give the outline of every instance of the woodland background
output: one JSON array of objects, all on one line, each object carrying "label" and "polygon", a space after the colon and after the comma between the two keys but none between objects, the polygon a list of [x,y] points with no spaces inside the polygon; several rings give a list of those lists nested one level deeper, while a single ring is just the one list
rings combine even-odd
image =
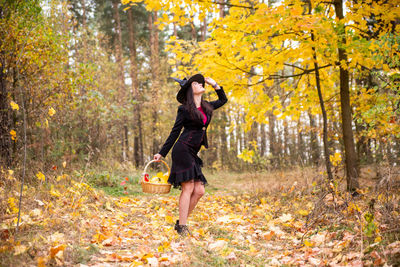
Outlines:
[{"label": "woodland background", "polygon": [[[210,148],[199,152],[207,171],[224,177],[224,173],[249,173],[290,171],[294,169],[309,169],[335,190],[348,190],[354,195],[364,193],[365,180],[360,183],[363,168],[370,170],[376,188],[385,185],[387,191],[398,188],[400,153],[400,6],[396,0],[362,1],[271,0],[267,1],[245,0],[192,1],[80,0],[0,0],[0,180],[2,191],[0,214],[7,218],[18,213],[17,188],[27,184],[29,188],[53,187],[68,174],[90,185],[115,187],[126,173],[140,173],[144,166],[159,150],[169,133],[174,121],[178,104],[175,98],[178,87],[170,77],[184,78],[199,72],[216,80],[227,92],[229,103],[216,112],[208,132]],[[206,100],[212,100],[217,97],[211,88],[206,88]],[[398,198],[392,197],[396,213],[392,216],[398,220]],[[109,180],[117,172],[115,182]]]},{"label": "woodland background", "polygon": [[[1,54],[1,160],[3,168],[19,169],[23,160],[25,143],[29,178],[63,162],[89,166],[105,161],[130,162],[139,168],[156,153],[168,135],[175,117],[177,104],[175,97],[178,87],[169,77],[187,77],[198,71],[211,76],[227,89],[230,103],[215,116],[210,133],[211,147],[203,156],[208,168],[234,170],[287,168],[291,166],[317,166],[323,163],[326,152],[338,162],[343,158],[352,169],[358,165],[387,161],[390,165],[399,164],[400,145],[399,106],[398,6],[395,1],[366,2],[346,1],[338,12],[335,4],[303,1],[235,2],[217,5],[210,2],[187,3],[186,10],[173,1],[156,1],[129,6],[133,1],[93,1],[3,1],[1,12],[2,33]],[[323,145],[323,115],[326,116],[326,151]],[[207,99],[216,98],[212,90],[208,90]],[[339,11],[346,15],[340,22],[337,18]],[[320,110],[323,102],[325,114]]]}]

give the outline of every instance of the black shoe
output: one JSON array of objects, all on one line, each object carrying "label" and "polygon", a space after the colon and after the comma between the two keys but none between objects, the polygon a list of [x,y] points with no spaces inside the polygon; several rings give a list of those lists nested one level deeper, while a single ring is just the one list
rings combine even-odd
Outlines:
[{"label": "black shoe", "polygon": [[191,235],[191,234],[187,226],[188,225],[177,225],[176,229],[179,235],[184,236]]},{"label": "black shoe", "polygon": [[175,225],[174,228],[177,232],[178,231],[179,221],[180,220],[177,220]]}]

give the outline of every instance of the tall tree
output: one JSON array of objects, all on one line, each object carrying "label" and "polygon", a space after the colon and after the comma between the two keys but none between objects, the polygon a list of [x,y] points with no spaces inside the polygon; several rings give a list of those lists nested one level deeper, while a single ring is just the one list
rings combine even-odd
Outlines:
[{"label": "tall tree", "polygon": [[[9,132],[10,131],[9,122],[10,124],[8,101],[7,94],[6,75],[6,71],[5,67],[6,67],[5,51],[2,49],[0,49],[0,163],[8,167],[11,163],[11,140]],[[5,11],[6,6],[0,4],[0,20],[4,20],[6,9]],[[3,47],[4,38],[0,38],[0,48]]]},{"label": "tall tree", "polygon": [[[115,32],[116,36],[115,40],[115,51],[116,61],[118,68],[118,72],[117,76],[118,78],[117,83],[119,93],[118,95],[120,99],[120,105],[123,106],[126,102],[126,93],[124,71],[124,66],[122,48],[122,41],[121,22],[119,8],[120,0],[113,0],[113,7],[115,26]],[[126,116],[122,116],[122,131],[123,135],[122,146],[122,160],[125,161],[127,160],[127,153],[129,149],[128,136],[128,129]]]},{"label": "tall tree", "polygon": [[[157,18],[157,12],[150,12],[148,16],[149,39],[150,49],[150,63],[152,76],[151,74],[152,82],[151,80],[152,103],[153,103],[152,110],[152,124],[153,130],[152,128],[153,133],[157,132],[158,114],[158,102],[160,86],[160,72],[159,49],[159,41],[158,30],[156,26],[155,28],[154,22]],[[153,143],[152,150],[154,154],[158,152],[159,148],[159,144],[158,135],[153,137]]]},{"label": "tall tree", "polygon": [[339,20],[340,37],[338,41],[338,60],[340,63],[339,67],[340,75],[340,95],[342,126],[342,131],[344,144],[346,168],[347,190],[354,191],[359,187],[358,180],[358,161],[356,152],[352,126],[352,111],[350,102],[349,73],[347,66],[348,64],[348,57],[345,49],[346,43],[346,37],[344,23],[344,19],[343,0],[335,0],[334,3],[335,11],[336,15]]},{"label": "tall tree", "polygon": [[134,147],[133,158],[135,162],[135,166],[139,166],[143,165],[143,148],[142,125],[141,113],[142,107],[142,99],[139,91],[138,74],[137,52],[136,49],[136,36],[134,19],[132,14],[132,10],[131,8],[127,10],[128,16],[129,39],[130,61],[130,74],[132,82],[132,86],[133,96],[135,101],[134,110],[133,135],[134,133]]}]

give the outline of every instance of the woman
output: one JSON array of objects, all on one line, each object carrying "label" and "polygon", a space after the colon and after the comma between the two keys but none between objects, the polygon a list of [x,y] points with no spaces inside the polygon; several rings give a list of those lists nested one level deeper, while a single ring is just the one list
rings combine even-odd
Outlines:
[{"label": "woman", "polygon": [[[175,230],[182,235],[189,233],[186,223],[189,215],[205,192],[204,186],[208,183],[201,170],[203,164],[201,159],[197,155],[201,145],[208,149],[207,135],[206,130],[210,122],[213,111],[224,105],[228,101],[222,88],[212,78],[205,78],[200,74],[196,74],[188,80],[184,80],[174,79],[180,83],[181,87],[177,95],[177,100],[182,104],[178,108],[176,120],[169,136],[158,154],[154,155],[154,160],[159,160],[167,155],[172,146],[174,145],[172,152],[172,162],[171,173],[169,177],[168,182],[176,188],[181,188],[182,191],[179,200],[179,220],[176,221]],[[203,100],[202,96],[205,91],[204,87],[206,83],[210,85],[216,90],[218,96],[218,100],[209,102]],[[176,143],[175,142],[181,131],[182,127],[184,128],[183,132]]]}]

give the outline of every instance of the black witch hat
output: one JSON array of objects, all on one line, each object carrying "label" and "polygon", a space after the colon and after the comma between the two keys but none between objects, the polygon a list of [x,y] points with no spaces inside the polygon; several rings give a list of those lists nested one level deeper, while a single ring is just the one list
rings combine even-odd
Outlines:
[{"label": "black witch hat", "polygon": [[173,79],[177,82],[179,83],[181,88],[177,94],[177,101],[183,104],[186,100],[186,94],[189,87],[190,89],[191,84],[195,81],[202,84],[204,88],[205,84],[205,80],[203,75],[201,74],[194,74],[188,81],[185,77],[183,80],[177,78],[171,77]]}]

